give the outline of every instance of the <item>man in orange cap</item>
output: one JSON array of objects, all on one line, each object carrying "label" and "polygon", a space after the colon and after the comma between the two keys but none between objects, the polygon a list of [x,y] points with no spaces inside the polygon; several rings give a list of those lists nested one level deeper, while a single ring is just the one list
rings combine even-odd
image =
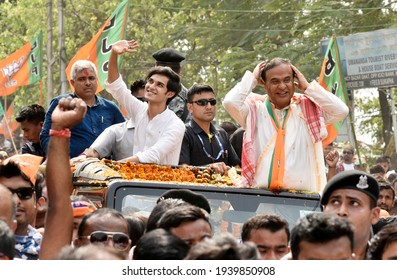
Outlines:
[{"label": "man in orange cap", "polygon": [[73,226],[73,235],[72,240],[74,240],[77,236],[77,231],[80,223],[82,219],[85,215],[94,211],[97,209],[93,202],[86,197],[82,195],[72,195],[71,198],[71,203],[73,210],[73,215],[74,219]]},{"label": "man in orange cap", "polygon": [[41,197],[41,189],[36,182],[37,174],[41,162],[44,158],[28,154],[23,155],[15,155],[5,160],[0,167],[0,183],[9,189],[13,194],[16,201],[17,207],[16,215],[17,225],[15,232],[16,243],[15,247],[16,251],[15,258],[38,260],[42,236],[32,225],[34,225],[38,203],[44,203],[44,198]]}]

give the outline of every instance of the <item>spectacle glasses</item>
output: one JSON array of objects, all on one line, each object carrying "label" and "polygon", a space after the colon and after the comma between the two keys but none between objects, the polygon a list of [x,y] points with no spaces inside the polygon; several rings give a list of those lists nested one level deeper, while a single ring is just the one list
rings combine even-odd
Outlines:
[{"label": "spectacle glasses", "polygon": [[113,241],[113,246],[114,248],[119,250],[123,250],[127,249],[130,245],[131,240],[130,242],[129,236],[124,233],[118,232],[93,231],[90,235],[86,236],[82,236],[78,238],[83,239],[87,239],[91,242],[89,243],[98,244],[104,244],[108,242],[108,241],[110,237]]},{"label": "spectacle glasses", "polygon": [[200,106],[207,106],[208,103],[210,103],[210,105],[215,106],[217,104],[217,100],[215,99],[200,99],[198,100],[189,102],[191,103],[195,103]]},{"label": "spectacle glasses", "polygon": [[17,194],[18,198],[21,200],[27,200],[31,198],[32,198],[34,192],[34,188],[30,187],[25,188],[13,189],[9,188],[9,189],[12,193],[13,194]]},{"label": "spectacle glasses", "polygon": [[343,151],[343,154],[352,154],[352,152],[350,151]]}]

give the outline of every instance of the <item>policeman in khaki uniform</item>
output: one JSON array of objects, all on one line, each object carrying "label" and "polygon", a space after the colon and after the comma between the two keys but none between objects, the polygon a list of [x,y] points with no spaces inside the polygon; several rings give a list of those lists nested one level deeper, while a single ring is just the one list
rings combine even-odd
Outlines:
[{"label": "policeman in khaki uniform", "polygon": [[[152,54],[156,61],[155,66],[167,66],[171,68],[175,72],[180,76],[181,70],[181,61],[185,60],[185,56],[180,52],[174,49],[170,48],[163,48]],[[172,110],[184,123],[188,119],[189,113],[187,109],[187,91],[188,91],[186,87],[182,85],[181,91],[178,94],[168,105],[169,109]]]}]

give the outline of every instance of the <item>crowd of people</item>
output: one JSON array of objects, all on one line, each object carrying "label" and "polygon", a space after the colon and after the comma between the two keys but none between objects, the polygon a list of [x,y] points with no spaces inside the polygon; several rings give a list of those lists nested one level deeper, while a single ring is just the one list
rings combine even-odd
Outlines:
[{"label": "crowd of people", "polygon": [[[181,84],[181,62],[186,58],[179,52],[168,47],[153,54],[155,66],[147,71],[145,79],[138,79],[129,87],[121,75],[117,63],[120,56],[137,53],[140,45],[134,40],[122,40],[113,44],[109,62],[106,89],[119,104],[97,95],[98,76],[95,64],[85,60],[76,61],[71,69],[73,93],[60,95],[52,100],[47,111],[35,104],[22,108],[17,118],[27,142],[18,154],[1,159],[0,168],[0,259],[44,260],[93,259],[141,260],[170,259],[176,260],[233,259],[310,260],[397,259],[395,212],[396,173],[391,168],[390,158],[382,157],[367,171],[354,163],[354,146],[345,146],[341,156],[332,144],[323,148],[322,141],[327,135],[326,126],[344,119],[348,113],[348,107],[334,95],[323,88],[315,81],[309,83],[301,72],[288,59],[274,58],[257,64],[253,71],[247,71],[242,78],[225,96],[222,105],[238,125],[228,121],[219,126],[214,123],[218,101],[217,94],[209,84],[194,84],[188,89]],[[322,211],[305,215],[291,225],[280,215],[273,213],[256,215],[243,222],[240,239],[226,233],[214,236],[211,221],[211,207],[206,197],[188,189],[166,191],[157,201],[149,216],[133,212],[122,213],[114,209],[98,207],[85,196],[71,196],[73,186],[70,164],[93,158],[105,158],[125,162],[188,166],[207,166],[223,176],[233,167],[241,168],[241,177],[233,183],[239,186],[266,189],[277,192],[287,189],[320,193]],[[266,96],[251,92],[258,86],[265,87]],[[126,110],[125,117],[119,106]]]}]

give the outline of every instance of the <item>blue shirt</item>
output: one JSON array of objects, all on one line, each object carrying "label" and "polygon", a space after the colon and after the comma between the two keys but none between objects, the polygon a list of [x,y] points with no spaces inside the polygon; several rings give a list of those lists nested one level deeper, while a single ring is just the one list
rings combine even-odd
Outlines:
[{"label": "blue shirt", "polygon": [[[82,122],[71,129],[70,150],[70,157],[72,158],[79,155],[94,142],[95,139],[108,127],[114,124],[124,122],[125,119],[117,105],[113,102],[96,95],[96,103],[92,106],[87,106],[87,112]],[[75,94],[63,94],[53,99],[46,114],[43,128],[40,134],[40,143],[44,151],[47,153],[49,140],[50,138],[49,133],[52,123],[51,116],[60,99],[66,97],[78,98]]]}]

